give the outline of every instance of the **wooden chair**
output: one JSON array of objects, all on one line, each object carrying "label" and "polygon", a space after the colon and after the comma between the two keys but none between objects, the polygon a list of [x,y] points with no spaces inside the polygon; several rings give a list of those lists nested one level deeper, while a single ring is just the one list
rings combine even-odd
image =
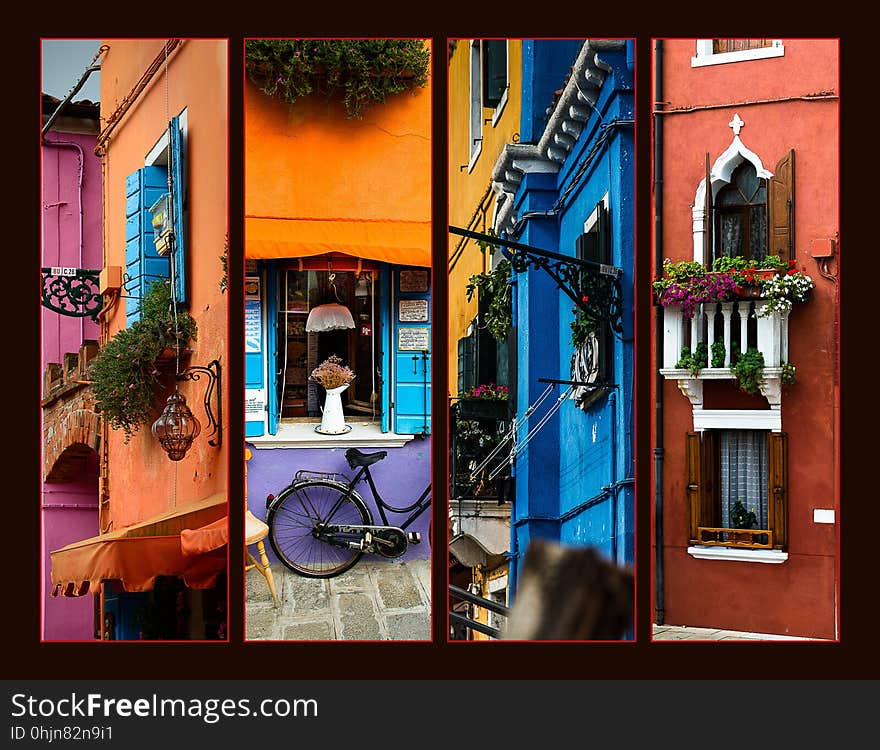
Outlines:
[{"label": "wooden chair", "polygon": [[[268,525],[256,517],[248,508],[246,514],[244,536],[245,534],[246,555],[248,561],[245,565],[245,574],[250,570],[256,568],[265,579],[272,595],[274,607],[278,607],[279,603],[273,575],[263,541],[269,533]],[[251,449],[245,448],[245,501],[247,504],[247,462],[252,456]],[[253,555],[248,548],[256,544],[259,562]]]},{"label": "wooden chair", "polygon": [[[268,534],[268,526],[262,521],[253,515],[249,509],[246,511],[245,528],[246,555],[249,562],[245,566],[245,572],[255,568],[266,580],[273,598],[274,605],[277,609],[279,604],[274,581],[273,575],[263,541]],[[259,562],[247,547],[256,544]]]}]

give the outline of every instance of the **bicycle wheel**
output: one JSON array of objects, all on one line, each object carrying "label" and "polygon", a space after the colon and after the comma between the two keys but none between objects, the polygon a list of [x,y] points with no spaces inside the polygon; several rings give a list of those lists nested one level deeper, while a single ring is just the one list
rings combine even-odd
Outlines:
[{"label": "bicycle wheel", "polygon": [[[372,516],[361,498],[353,492],[346,493],[346,485],[324,480],[313,480],[295,484],[281,492],[269,509],[267,522],[270,528],[269,539],[273,550],[284,565],[300,575],[315,578],[327,578],[339,575],[353,566],[363,554],[361,550],[328,542],[317,535],[320,525],[335,524],[368,525],[373,523]],[[336,538],[343,543],[347,540],[344,535],[337,533]],[[349,540],[358,541],[361,536],[352,534]]]}]

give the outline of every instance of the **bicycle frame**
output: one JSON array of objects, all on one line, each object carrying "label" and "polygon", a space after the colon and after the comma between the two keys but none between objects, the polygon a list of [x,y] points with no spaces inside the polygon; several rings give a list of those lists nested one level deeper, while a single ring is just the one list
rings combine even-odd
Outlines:
[{"label": "bicycle frame", "polygon": [[346,492],[333,506],[327,516],[325,522],[330,520],[348,496],[352,493],[357,494],[355,487],[365,477],[380,515],[383,525],[390,526],[385,510],[397,513],[406,513],[412,511],[408,517],[397,527],[404,530],[430,507],[431,484],[429,484],[413,505],[402,508],[397,508],[385,502],[376,487],[368,466],[362,466],[346,486]]}]

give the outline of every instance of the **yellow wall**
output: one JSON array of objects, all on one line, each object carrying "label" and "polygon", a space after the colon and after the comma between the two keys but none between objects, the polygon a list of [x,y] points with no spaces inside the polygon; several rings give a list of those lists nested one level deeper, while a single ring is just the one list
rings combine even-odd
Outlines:
[{"label": "yellow wall", "polygon": [[[470,39],[458,40],[449,63],[449,164],[449,224],[484,232],[491,227],[494,214],[495,194],[490,188],[492,169],[504,146],[512,142],[520,127],[522,46],[520,40],[509,40],[508,45],[508,100],[495,125],[491,123],[493,109],[483,108],[482,150],[470,173],[467,166],[470,158],[469,136],[470,120]],[[457,340],[466,335],[468,325],[477,313],[476,298],[468,304],[465,289],[470,276],[488,269],[489,258],[484,259],[477,244],[468,239],[456,261],[452,259],[463,238],[450,234],[449,239],[449,386],[452,397],[457,395]]]},{"label": "yellow wall", "polygon": [[[222,274],[221,260],[227,235],[228,73],[228,45],[226,40],[185,40],[168,58],[168,114],[173,117],[187,107],[187,164],[189,205],[188,258],[189,311],[198,322],[198,339],[188,365],[206,365],[214,358],[220,359],[225,378],[229,363],[226,344],[228,337],[227,296],[218,289]],[[202,403],[207,379],[197,382],[182,383],[180,388],[203,428],[186,457],[176,464],[170,461],[150,432],[150,425],[142,426],[126,446],[121,431],[108,431],[110,514],[114,530],[186,502],[227,490],[227,444],[219,448],[208,445],[206,420]],[[112,132],[104,159],[104,263],[110,266],[125,266],[125,177],[144,165],[144,158],[167,129],[165,64]],[[111,115],[163,47],[163,40],[111,40],[101,70],[101,120]],[[109,317],[109,336],[125,326],[125,303],[122,299]],[[224,440],[229,433],[229,378],[223,384]]]}]

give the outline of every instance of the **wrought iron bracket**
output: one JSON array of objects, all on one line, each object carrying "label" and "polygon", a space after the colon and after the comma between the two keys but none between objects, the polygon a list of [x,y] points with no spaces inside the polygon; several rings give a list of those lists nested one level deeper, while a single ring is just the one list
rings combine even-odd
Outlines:
[{"label": "wrought iron bracket", "polygon": [[41,268],[41,302],[42,306],[62,315],[70,317],[90,317],[93,321],[98,322],[98,316],[103,306],[103,297],[100,291],[100,270],[96,270],[60,267]]},{"label": "wrought iron bracket", "polygon": [[[204,373],[209,379],[203,402],[204,407],[209,423],[213,429],[209,436],[213,438],[208,441],[210,446],[219,447],[222,443],[222,389],[221,366],[218,359],[213,359],[207,367],[195,365],[185,369],[176,375],[177,381],[198,381]],[[217,414],[216,419],[211,404],[212,398],[215,388],[217,389]]]},{"label": "wrought iron bracket", "polygon": [[593,320],[607,323],[615,333],[623,333],[622,313],[623,301],[620,279],[624,271],[619,267],[552,252],[514,241],[449,225],[448,232],[502,248],[502,253],[517,274],[531,268],[544,270],[554,281],[559,289],[571,299],[575,306]]}]

